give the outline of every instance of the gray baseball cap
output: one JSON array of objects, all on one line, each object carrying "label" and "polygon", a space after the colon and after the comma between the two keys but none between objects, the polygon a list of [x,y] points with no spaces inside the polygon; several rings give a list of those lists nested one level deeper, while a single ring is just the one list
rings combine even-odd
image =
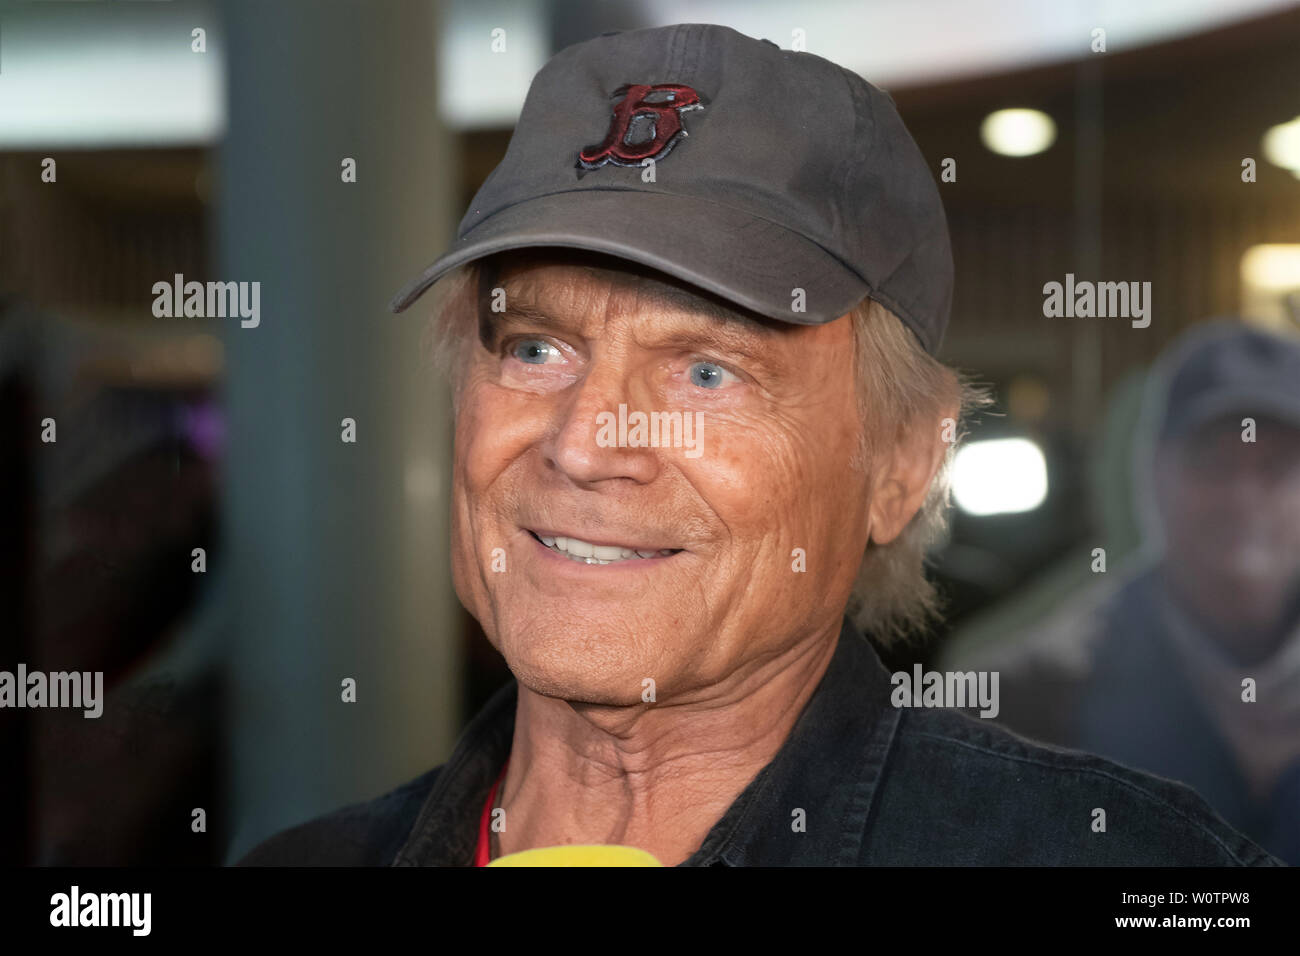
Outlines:
[{"label": "gray baseball cap", "polygon": [[791,52],[718,25],[682,24],[603,35],[557,53],[535,76],[504,158],[483,184],[461,222],[454,245],[392,299],[391,310],[401,313],[442,276],[466,263],[501,251],[529,247],[566,247],[610,254],[661,271],[767,317],[806,326],[832,321],[869,296],[896,313],[932,355],[940,345],[951,307],[953,268],[946,220],[933,175],[888,95],[849,71],[810,53]]},{"label": "gray baseball cap", "polygon": [[1300,428],[1300,338],[1252,326],[1234,318],[1222,318],[1199,324],[1184,334],[1165,357],[1158,380],[1164,384],[1164,404],[1157,437],[1163,439],[1182,436],[1217,418],[1229,415],[1269,416]]}]

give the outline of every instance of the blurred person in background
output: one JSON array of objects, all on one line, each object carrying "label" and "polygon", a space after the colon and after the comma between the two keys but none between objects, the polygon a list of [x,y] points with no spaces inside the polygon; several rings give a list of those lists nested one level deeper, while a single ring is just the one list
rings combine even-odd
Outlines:
[{"label": "blurred person in background", "polygon": [[53,866],[209,864],[221,859],[222,814],[179,841],[159,820],[187,821],[195,807],[218,807],[220,787],[214,767],[220,744],[220,589],[194,570],[196,544],[217,571],[222,556],[217,529],[217,468],[222,426],[207,380],[196,371],[193,346],[183,336],[157,343],[142,357],[133,338],[35,310],[16,298],[0,304],[0,480],[6,511],[0,549],[9,594],[0,631],[0,670],[102,672],[106,700],[94,720],[75,708],[0,708],[0,745],[19,767],[18,786],[0,788],[23,837],[5,841],[0,860]]},{"label": "blurred person in background", "polygon": [[1150,380],[1141,447],[1134,455],[1135,494],[1146,526],[1142,558],[1127,571],[1106,575],[1032,631],[987,650],[953,654],[947,665],[1000,670],[1003,723],[1033,738],[1096,753],[1193,786],[1228,820],[1292,865],[1300,862],[1300,340],[1221,320],[1193,328],[1166,351]]}]

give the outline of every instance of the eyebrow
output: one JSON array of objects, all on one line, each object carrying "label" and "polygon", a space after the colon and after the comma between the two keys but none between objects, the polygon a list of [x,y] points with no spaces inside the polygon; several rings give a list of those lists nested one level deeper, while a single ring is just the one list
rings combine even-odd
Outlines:
[{"label": "eyebrow", "polygon": [[[773,320],[756,317],[690,291],[665,284],[656,284],[642,289],[643,294],[655,305],[666,306],[675,311],[705,318],[708,322],[707,326],[686,327],[685,314],[673,322],[670,330],[664,333],[663,340],[666,344],[680,346],[703,346],[734,353],[767,365],[766,346],[780,335],[779,329],[765,323]],[[543,307],[528,301],[520,302],[518,297],[507,292],[504,312],[490,314],[489,323],[494,326],[502,320],[520,320],[560,331],[571,330],[572,326]]]}]

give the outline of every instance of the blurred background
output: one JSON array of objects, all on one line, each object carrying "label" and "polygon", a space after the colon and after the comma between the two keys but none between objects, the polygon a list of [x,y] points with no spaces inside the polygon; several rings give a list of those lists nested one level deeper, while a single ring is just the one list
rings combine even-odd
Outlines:
[{"label": "blurred background", "polygon": [[[929,643],[889,650],[890,665],[972,659],[1010,634],[1029,633],[1093,578],[1093,549],[1105,548],[1109,575],[1140,559],[1145,537],[1133,455],[1151,363],[1184,332],[1216,315],[1240,315],[1250,327],[1294,337],[1300,317],[1300,5],[1274,0],[776,2],[772,0],[525,0],[518,2],[154,1],[0,4],[0,669],[103,670],[107,703],[98,721],[60,710],[0,710],[0,862],[55,864],[220,864],[280,828],[385,791],[445,759],[466,721],[509,673],[453,596],[446,548],[451,406],[420,347],[427,313],[389,314],[387,299],[447,245],[474,192],[503,154],[531,76],[554,51],[606,31],[710,21],[837,61],[890,92],[937,176],[955,159],[955,180],[941,182],[957,267],[953,318],[941,358],[993,387],[998,406],[970,426],[972,444],[955,465],[956,518],[933,567],[950,612]],[[1077,279],[1151,282],[1151,320],[1044,317],[1043,283]],[[191,280],[260,281],[260,320],[156,316],[153,285]],[[346,678],[356,680],[356,703],[339,703]],[[355,420],[356,442],[339,441],[344,418]]]}]

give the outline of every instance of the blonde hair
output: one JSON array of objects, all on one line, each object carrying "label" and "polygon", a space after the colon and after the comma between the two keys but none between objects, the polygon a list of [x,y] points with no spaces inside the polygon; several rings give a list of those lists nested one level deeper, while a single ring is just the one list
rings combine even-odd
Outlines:
[{"label": "blonde hair", "polygon": [[[897,441],[905,431],[948,427],[952,439],[921,507],[895,539],[881,546],[868,542],[846,610],[855,624],[883,645],[923,634],[940,613],[939,595],[924,571],[927,554],[946,535],[949,509],[949,470],[954,451],[963,435],[961,428],[974,412],[992,403],[988,390],[930,356],[897,316],[873,299],[865,299],[850,312],[854,332],[859,414],[863,424],[861,444],[851,457],[851,466],[863,472],[887,441]],[[458,408],[464,349],[476,340],[479,311],[479,262],[471,262],[441,280],[432,291],[432,320],[426,330],[425,346],[432,364],[451,384],[453,412]],[[957,419],[946,423],[941,416],[956,404]]]},{"label": "blonde hair", "polygon": [[[868,542],[846,610],[856,625],[883,645],[922,635],[941,614],[939,595],[924,571],[927,554],[946,536],[949,514],[951,461],[964,434],[962,428],[975,412],[993,403],[989,390],[932,357],[899,318],[875,300],[866,299],[850,311],[854,333],[860,418],[864,424],[863,442],[853,464],[861,469],[878,452],[883,441],[898,441],[902,434],[913,429],[946,429],[948,441],[944,456],[920,508],[896,538],[883,546]],[[954,405],[958,412],[951,422],[942,417]]]}]

